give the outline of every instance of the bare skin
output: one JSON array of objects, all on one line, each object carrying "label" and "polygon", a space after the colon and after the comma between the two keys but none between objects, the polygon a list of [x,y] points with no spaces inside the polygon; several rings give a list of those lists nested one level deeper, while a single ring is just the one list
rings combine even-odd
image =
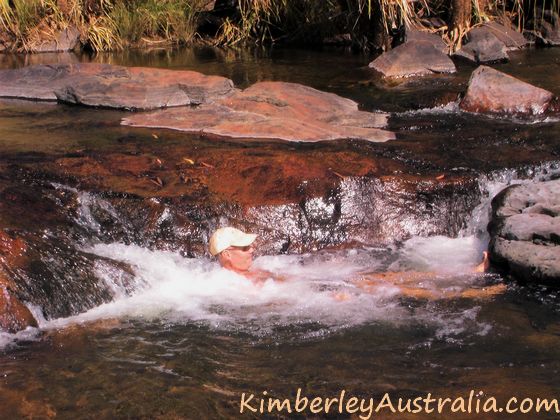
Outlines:
[{"label": "bare skin", "polygon": [[[405,272],[388,272],[386,273],[363,273],[360,279],[353,281],[354,285],[369,293],[374,293],[376,288],[388,284],[399,287],[402,294],[410,297],[434,299],[463,297],[480,298],[492,296],[501,293],[505,290],[505,285],[497,285],[480,288],[472,288],[457,292],[438,291],[424,288],[420,286],[423,280],[432,278],[437,274],[433,273]],[[218,259],[222,267],[235,272],[244,276],[257,285],[261,285],[267,280],[271,278],[278,282],[287,280],[265,270],[251,270],[254,250],[252,245],[246,247],[230,247],[220,253]],[[473,269],[474,273],[485,273],[489,266],[488,252],[484,251],[483,256],[483,261]],[[345,301],[351,298],[346,292],[336,292],[331,296],[338,301]]]},{"label": "bare skin", "polygon": [[253,260],[254,250],[254,246],[250,245],[245,247],[238,247],[232,246],[221,252],[218,256],[218,261],[222,267],[241,275],[247,278],[257,285],[261,285],[268,279],[272,278],[276,281],[285,281],[284,277],[279,277],[268,271],[257,269],[251,269]]}]

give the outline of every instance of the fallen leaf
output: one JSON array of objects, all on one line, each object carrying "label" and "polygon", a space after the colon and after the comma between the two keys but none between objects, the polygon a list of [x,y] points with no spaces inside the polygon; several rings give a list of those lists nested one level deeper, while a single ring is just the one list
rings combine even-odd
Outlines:
[{"label": "fallen leaf", "polygon": [[152,133],[152,137],[155,139],[159,139],[160,138],[156,135],[158,134]]},{"label": "fallen leaf", "polygon": [[149,178],[149,181],[160,187],[163,187],[163,181],[158,177],[152,177],[154,178]]},{"label": "fallen leaf", "polygon": [[183,160],[183,162],[193,165],[194,165],[195,162],[191,159],[184,157]]},{"label": "fallen leaf", "polygon": [[445,174],[443,174],[438,176],[437,175],[436,180],[441,180],[445,178]]},{"label": "fallen leaf", "polygon": [[346,178],[341,174],[333,170],[330,171],[333,173],[333,174],[341,179],[342,179]]}]

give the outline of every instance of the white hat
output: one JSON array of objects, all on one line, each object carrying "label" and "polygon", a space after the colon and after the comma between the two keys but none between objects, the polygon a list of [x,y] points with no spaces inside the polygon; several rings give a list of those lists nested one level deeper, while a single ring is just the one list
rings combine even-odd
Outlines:
[{"label": "white hat", "polygon": [[241,247],[251,245],[255,240],[257,236],[256,234],[247,234],[238,229],[231,227],[224,227],[216,230],[212,235],[209,242],[209,251],[212,256],[215,256],[231,246],[237,246]]}]

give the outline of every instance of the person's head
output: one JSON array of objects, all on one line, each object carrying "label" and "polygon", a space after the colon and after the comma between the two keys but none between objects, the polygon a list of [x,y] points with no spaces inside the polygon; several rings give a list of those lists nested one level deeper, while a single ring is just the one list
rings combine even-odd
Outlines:
[{"label": "person's head", "polygon": [[212,235],[209,242],[209,251],[211,255],[218,257],[218,260],[222,267],[240,273],[248,271],[252,264],[253,256],[253,243],[258,235],[245,233],[238,229],[231,227],[223,227],[215,231]]}]

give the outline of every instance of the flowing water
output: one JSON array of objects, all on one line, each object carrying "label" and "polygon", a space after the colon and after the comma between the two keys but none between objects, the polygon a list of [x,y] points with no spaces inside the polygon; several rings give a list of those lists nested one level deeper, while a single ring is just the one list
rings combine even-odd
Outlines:
[{"label": "flowing water", "polygon": [[[560,297],[552,290],[510,282],[496,274],[476,274],[472,272],[487,244],[486,226],[491,198],[507,185],[558,177],[558,123],[551,120],[535,122],[494,119],[460,113],[453,99],[436,107],[432,101],[462,92],[471,67],[460,67],[458,75],[437,77],[393,87],[380,87],[367,81],[371,77],[363,67],[369,59],[335,51],[216,52],[210,49],[97,56],[94,61],[195,70],[229,77],[242,87],[260,80],[281,80],[303,83],[358,100],[363,108],[393,112],[390,126],[400,132],[395,148],[406,142],[412,146],[405,152],[394,151],[393,158],[432,162],[448,161],[448,170],[473,171],[478,180],[479,204],[464,209],[453,235],[411,235],[403,240],[287,255],[260,255],[254,263],[286,281],[268,280],[258,285],[223,269],[207,258],[188,258],[176,246],[147,246],[142,235],[108,198],[49,180],[50,191],[64,209],[73,200],[72,235],[94,276],[92,282],[111,297],[86,311],[65,317],[47,316],[50,303],[30,308],[39,320],[39,326],[14,334],[0,333],[0,405],[2,418],[208,418],[259,417],[260,413],[240,412],[241,393],[254,393],[253,408],[265,397],[294,398],[299,388],[307,397],[338,397],[343,389],[348,395],[379,400],[387,392],[396,399],[432,395],[445,398],[468,397],[470,391],[496,397],[502,407],[509,397],[557,398],[560,381]],[[99,150],[119,148],[119,139],[135,132],[118,124],[124,113],[18,101],[3,101],[0,105],[1,152],[7,162],[84,148]],[[559,77],[546,69],[560,58],[555,50],[524,52],[502,68],[556,90]],[[34,60],[61,60],[61,56],[4,57],[3,67],[22,66]],[[65,254],[54,247],[44,269],[65,270]],[[458,412],[437,418],[498,418],[506,415]],[[489,158],[487,149],[480,155],[475,152],[482,143],[512,151]],[[400,222],[408,225],[408,232],[425,232],[417,218],[403,216]],[[557,418],[557,413],[517,413],[507,418]],[[370,273],[399,272],[398,278],[382,278],[363,286]],[[394,418],[433,418],[428,414],[401,413]],[[532,151],[532,159],[519,155],[519,147]],[[386,418],[391,413],[386,409],[371,417]],[[67,288],[86,280],[78,275]],[[331,412],[334,417],[350,418],[350,414]],[[45,242],[55,234],[45,229]],[[163,211],[160,223],[169,215]]]}]

